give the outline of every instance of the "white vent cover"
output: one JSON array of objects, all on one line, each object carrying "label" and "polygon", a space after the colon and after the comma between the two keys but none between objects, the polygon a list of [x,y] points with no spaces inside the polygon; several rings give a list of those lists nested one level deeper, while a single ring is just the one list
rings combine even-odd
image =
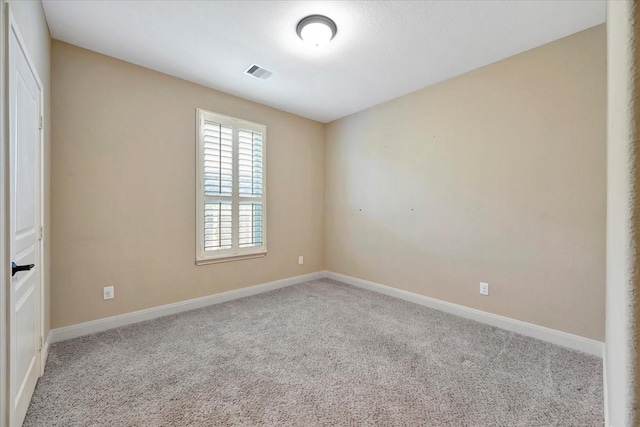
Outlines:
[{"label": "white vent cover", "polygon": [[264,79],[262,80],[269,78],[272,74],[272,72],[255,64],[254,64],[248,68],[245,72],[245,74],[247,74],[257,78]]}]

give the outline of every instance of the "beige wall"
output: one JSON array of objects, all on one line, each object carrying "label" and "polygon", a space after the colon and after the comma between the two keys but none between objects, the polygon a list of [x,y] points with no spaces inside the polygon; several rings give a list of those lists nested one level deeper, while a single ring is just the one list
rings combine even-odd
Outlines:
[{"label": "beige wall", "polygon": [[50,183],[51,169],[51,96],[50,62],[51,40],[49,31],[41,1],[11,1],[10,8],[27,46],[32,60],[44,87],[44,174],[44,186],[43,190],[44,204],[44,228],[45,232],[44,245],[44,265],[42,271],[44,278],[44,327],[43,336],[46,338],[50,329],[50,274],[51,258],[50,231],[51,227],[50,214],[50,197],[51,187]]},{"label": "beige wall", "polygon": [[635,426],[640,424],[639,408],[640,404],[640,370],[638,366],[638,344],[640,336],[640,261],[637,256],[640,246],[640,78],[638,73],[640,58],[640,7],[634,2],[608,2],[607,16],[608,64],[608,127],[607,234],[607,307],[605,361],[608,419],[608,426]]},{"label": "beige wall", "polygon": [[[599,26],[330,123],[327,128],[325,203],[325,262],[328,270],[396,287],[401,289],[598,340],[604,339],[605,223],[605,151],[606,55],[605,26]],[[490,282],[491,296],[478,295],[480,281]]]},{"label": "beige wall", "polygon": [[[323,270],[323,241],[324,125],[54,40],[52,47],[53,116],[52,185],[52,282],[51,319],[54,328],[312,272]],[[195,267],[195,116],[197,107],[267,125],[268,132],[268,255],[264,258]],[[102,301],[102,287],[115,285],[115,300]],[[305,255],[305,265],[298,265],[298,255]]]}]

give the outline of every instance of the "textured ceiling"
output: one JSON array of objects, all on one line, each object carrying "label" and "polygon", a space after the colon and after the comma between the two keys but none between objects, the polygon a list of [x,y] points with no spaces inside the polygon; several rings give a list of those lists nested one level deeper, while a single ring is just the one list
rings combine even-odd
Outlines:
[{"label": "textured ceiling", "polygon": [[[605,2],[600,0],[576,1],[390,1],[386,2],[308,1],[291,2],[277,1],[72,1],[44,0],[44,7],[52,36],[57,39],[133,63],[322,122],[328,122],[413,91],[599,24],[605,22]],[[298,20],[310,14],[325,14],[336,22],[339,29],[334,40],[321,48],[309,47],[296,36],[295,28]],[[267,80],[256,79],[243,73],[253,62],[275,73]]]}]

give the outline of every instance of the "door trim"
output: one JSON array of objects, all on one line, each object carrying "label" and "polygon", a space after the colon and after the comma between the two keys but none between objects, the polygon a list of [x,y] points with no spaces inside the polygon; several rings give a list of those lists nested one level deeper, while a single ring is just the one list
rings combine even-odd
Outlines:
[{"label": "door trim", "polygon": [[8,114],[7,109],[8,104],[5,94],[9,79],[5,79],[7,73],[6,46],[8,21],[7,12],[8,6],[5,6],[5,0],[0,0],[0,17],[2,29],[0,33],[0,100],[3,112],[0,116],[0,171],[0,197],[2,202],[0,212],[0,426],[9,426],[8,403],[8,361],[7,330],[6,311],[9,280],[7,267],[10,262],[7,249],[9,240],[6,225],[8,213],[8,126],[6,126]]},{"label": "door trim", "polygon": [[[3,292],[5,297],[3,322],[5,358],[4,367],[6,373],[3,388],[4,399],[3,404],[6,410],[9,426],[13,426],[14,420],[14,412],[11,404],[10,379],[12,375],[11,364],[9,357],[11,353],[8,317],[7,313],[9,301],[7,287],[11,285],[8,266],[12,262],[9,258],[11,253],[10,241],[11,237],[9,232],[11,218],[9,214],[10,210],[10,168],[9,149],[10,139],[8,122],[9,118],[9,69],[10,65],[9,44],[13,33],[39,89],[39,107],[42,124],[39,129],[38,152],[39,164],[35,166],[38,174],[36,181],[38,206],[37,219],[39,227],[44,227],[44,125],[43,118],[45,114],[44,91],[44,86],[17,22],[12,12],[10,2],[2,0],[4,12],[3,27],[7,29],[3,34],[4,73],[3,86],[3,105],[5,113],[3,119],[4,124],[2,154],[5,168],[5,174],[2,178],[2,189],[5,202],[5,209],[2,213],[4,219],[3,223],[2,248],[4,252],[2,263]],[[39,320],[40,352],[38,360],[40,366],[38,377],[43,375],[46,356],[44,349],[44,278],[45,274],[44,243],[44,232],[38,242],[38,250],[40,267],[39,288]]]}]

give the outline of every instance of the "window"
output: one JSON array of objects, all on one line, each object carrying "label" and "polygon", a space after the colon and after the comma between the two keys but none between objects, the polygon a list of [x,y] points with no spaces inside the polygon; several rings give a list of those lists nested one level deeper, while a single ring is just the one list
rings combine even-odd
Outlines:
[{"label": "window", "polygon": [[216,114],[198,109],[197,114],[197,232],[197,250],[196,263],[201,264],[257,257],[266,255],[266,223],[265,172],[266,126]]}]

